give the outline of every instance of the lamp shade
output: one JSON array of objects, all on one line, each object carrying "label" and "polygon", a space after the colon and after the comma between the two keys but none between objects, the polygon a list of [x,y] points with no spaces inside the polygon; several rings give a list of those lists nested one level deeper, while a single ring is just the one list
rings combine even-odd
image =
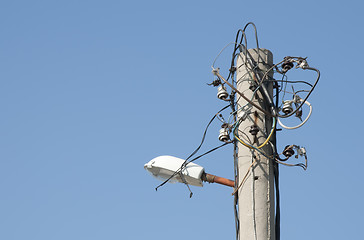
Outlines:
[{"label": "lamp shade", "polygon": [[[185,160],[176,157],[170,156],[164,155],[166,156],[160,156],[153,159],[144,165],[144,168],[154,177],[161,180],[165,180],[169,178],[177,171],[178,171],[185,161]],[[177,182],[185,183],[184,182],[181,176],[182,175],[186,183],[190,185],[198,186],[202,187],[203,185],[201,177],[204,172],[204,168],[196,164],[192,163],[188,163],[182,170],[179,174],[177,174],[168,181],[172,183]]]}]

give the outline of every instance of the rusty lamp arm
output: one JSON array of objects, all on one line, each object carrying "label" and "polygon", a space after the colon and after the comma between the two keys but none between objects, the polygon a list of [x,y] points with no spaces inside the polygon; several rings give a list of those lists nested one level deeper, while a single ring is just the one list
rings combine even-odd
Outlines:
[{"label": "rusty lamp arm", "polygon": [[225,178],[210,174],[204,172],[201,177],[202,181],[212,183],[216,183],[227,186],[232,187],[233,187],[235,186],[235,182],[229,179]]}]

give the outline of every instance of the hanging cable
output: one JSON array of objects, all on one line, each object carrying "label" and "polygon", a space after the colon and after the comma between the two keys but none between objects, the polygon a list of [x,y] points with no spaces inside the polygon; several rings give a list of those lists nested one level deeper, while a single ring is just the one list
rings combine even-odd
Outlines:
[{"label": "hanging cable", "polygon": [[278,112],[278,117],[282,118],[286,118],[293,115],[296,111],[301,108],[311,94],[314,89],[316,86],[320,78],[320,71],[318,69],[310,67],[306,67],[305,66],[304,71],[305,69],[315,71],[317,73],[317,77],[316,80],[311,89],[306,96],[299,106],[295,109],[297,110],[293,112],[287,115],[280,115]]},{"label": "hanging cable", "polygon": [[203,135],[200,145],[187,157],[185,162],[187,162],[189,158],[190,158],[199,151],[199,150],[203,144],[203,143],[205,139],[206,134],[209,127],[214,120],[220,113],[221,112],[229,107],[231,105],[228,105],[224,107],[215,114],[211,119],[207,125],[203,134]]},{"label": "hanging cable", "polygon": [[[254,29],[255,33],[256,44],[258,51],[258,57],[259,55],[260,56],[259,52],[260,50],[258,40],[257,30],[256,25],[252,22],[248,22],[245,26],[243,30],[244,33],[245,31],[249,25],[252,25]],[[259,63],[259,57],[258,58],[258,65]],[[246,45],[247,47],[247,44]]]},{"label": "hanging cable", "polygon": [[[221,145],[210,150],[196,157],[189,161],[186,160],[171,176],[155,188],[156,192],[158,188],[164,185],[174,177],[178,174],[181,173],[188,163],[194,162],[196,160],[218,149],[231,143],[232,142],[226,142]],[[184,182],[188,187],[188,185],[185,180]]]},{"label": "hanging cable", "polygon": [[[200,144],[186,159],[179,169],[174,172],[171,176],[155,188],[156,190],[160,187],[167,183],[168,181],[174,177],[184,169],[189,162],[192,162],[203,156],[224,146],[230,143],[230,142],[225,143],[201,155],[189,161],[190,158],[197,153],[203,144],[206,136],[207,131],[209,127],[218,114],[230,106],[231,105],[227,105],[217,112],[211,119],[207,125],[203,134],[203,136]],[[188,185],[187,183],[184,184]]]},{"label": "hanging cable", "polygon": [[[275,116],[282,118],[286,118],[291,116],[296,113],[297,110],[301,108],[312,92],[316,86],[320,78],[320,72],[318,69],[311,67],[310,67],[307,65],[298,66],[304,70],[311,70],[316,72],[317,73],[317,77],[315,82],[312,86],[311,89],[306,96],[299,106],[296,109],[296,110],[288,114],[284,115],[280,115],[279,112],[276,112]],[[263,94],[270,103],[272,103],[270,99],[269,94],[265,90],[265,86],[263,85],[262,84],[262,88],[264,91],[262,91]],[[270,71],[265,71],[267,72],[263,75],[262,81],[263,81],[266,75]],[[275,66],[277,66],[285,60],[284,60],[279,63],[274,65]],[[296,57],[289,57],[292,58],[298,58]]]},{"label": "hanging cable", "polygon": [[280,164],[287,166],[293,167],[298,166],[302,168],[303,170],[307,170],[307,157],[305,157],[305,163],[291,164],[286,163],[281,161],[276,158],[275,161]]}]

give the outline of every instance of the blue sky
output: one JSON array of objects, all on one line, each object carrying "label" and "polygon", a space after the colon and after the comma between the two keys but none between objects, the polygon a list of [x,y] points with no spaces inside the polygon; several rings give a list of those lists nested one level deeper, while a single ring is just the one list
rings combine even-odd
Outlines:
[{"label": "blue sky", "polygon": [[[306,146],[310,165],[306,172],[296,168],[281,167],[281,239],[359,239],[362,225],[364,188],[362,152],[363,120],[362,92],[363,18],[361,1],[332,2],[322,1],[189,1],[13,1],[0,2],[0,108],[1,112],[0,127],[0,239],[12,240],[115,239],[234,239],[233,199],[229,188],[207,183],[204,188],[191,187],[195,195],[190,200],[188,190],[181,184],[166,185],[155,192],[158,181],[150,177],[143,168],[143,164],[157,156],[166,154],[186,158],[200,142],[204,128],[214,113],[224,106],[216,97],[216,89],[205,85],[212,80],[211,64],[221,49],[235,38],[236,31],[252,20],[257,25],[260,46],[272,50],[276,63],[286,56],[308,57],[309,64],[320,69],[322,77],[310,100],[314,107],[313,114],[308,123],[298,130],[279,132],[278,144],[281,148],[290,143]],[[229,178],[233,177],[232,147],[229,146],[198,161],[209,172]],[[202,152],[220,144],[217,139],[219,124],[215,123],[208,133]],[[229,62],[230,48],[219,58],[217,65],[225,72]],[[251,30],[248,46],[255,47]]]}]

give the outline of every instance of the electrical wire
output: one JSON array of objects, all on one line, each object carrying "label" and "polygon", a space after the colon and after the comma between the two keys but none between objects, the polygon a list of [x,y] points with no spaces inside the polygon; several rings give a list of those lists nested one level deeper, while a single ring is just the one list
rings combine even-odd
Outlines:
[{"label": "electrical wire", "polygon": [[216,150],[229,144],[233,142],[226,142],[221,145],[219,145],[219,146],[212,149],[196,157],[189,161],[187,162],[189,163],[193,162],[202,157]]},{"label": "electrical wire", "polygon": [[[160,187],[167,183],[168,181],[174,177],[184,169],[189,162],[192,162],[203,156],[224,146],[230,143],[230,142],[225,143],[220,146],[213,149],[189,161],[188,161],[191,157],[197,153],[203,144],[206,136],[207,131],[209,127],[218,114],[230,106],[231,105],[228,105],[224,107],[215,114],[208,123],[204,131],[202,139],[200,144],[186,159],[179,169],[178,169],[167,179],[155,188],[156,190]],[[185,184],[188,186],[188,185],[186,182]]]},{"label": "electrical wire", "polygon": [[[258,57],[259,55],[260,57],[259,51],[260,51],[258,39],[257,30],[256,25],[252,22],[248,22],[245,26],[243,30],[244,33],[245,31],[249,25],[252,25],[254,29],[255,33],[256,44],[258,51]],[[258,65],[259,63],[259,57],[258,58]],[[246,45],[247,47],[247,44]]]},{"label": "electrical wire", "polygon": [[[185,162],[167,179],[162,183],[155,188],[157,192],[157,190],[158,188],[164,185],[174,177],[178,174],[180,174],[183,170],[189,163],[193,162],[198,159],[218,149],[231,143],[232,142],[226,142],[214,148],[196,157],[189,161],[185,160]],[[186,181],[182,179],[187,186],[189,189],[189,187]],[[190,198],[192,195],[191,193]]]},{"label": "electrical wire", "polygon": [[[274,117],[279,113],[276,112],[276,108],[274,106],[273,101],[269,93],[269,92],[264,84],[260,84],[259,78],[260,79],[260,73],[257,71],[259,62],[259,57],[258,58],[258,64],[257,64],[252,56],[249,51],[247,51],[247,55],[249,55],[249,58],[247,58],[245,64],[249,64],[252,71],[254,75],[253,78],[258,85],[262,87],[259,90],[268,103],[269,106],[273,114],[264,110],[260,108],[257,108],[269,116]],[[258,48],[258,57],[259,55],[260,56],[259,52],[260,50],[259,45]],[[268,64],[263,61],[264,65],[266,65]],[[245,99],[243,96],[242,97]]]},{"label": "electrical wire", "polygon": [[[271,141],[270,143],[270,144],[273,150],[274,148],[274,157],[273,159],[276,163],[291,167],[293,167],[297,166],[301,167],[305,170],[307,170],[308,164],[308,160],[306,154],[303,154],[303,155],[305,159],[305,163],[291,164],[289,164],[284,162],[282,162],[287,160],[291,157],[289,156],[284,159],[281,159],[279,155],[276,150],[276,145],[274,145]],[[289,147],[293,147],[293,146],[297,147],[299,146],[292,145]]]},{"label": "electrical wire", "polygon": [[256,225],[256,221],[255,204],[255,182],[254,177],[255,179],[254,171],[251,171],[251,188],[252,204],[252,212],[253,224],[254,236],[254,240],[257,240],[257,234]]},{"label": "electrical wire", "polygon": [[285,59],[280,62],[276,64],[275,64],[266,71],[263,76],[260,80],[260,82],[258,82],[258,85],[261,85],[263,82],[265,78],[269,73],[271,71],[276,67],[285,61]]},{"label": "electrical wire", "polygon": [[269,141],[271,138],[276,127],[276,122],[277,122],[276,118],[273,118],[273,125],[271,129],[270,133],[264,142],[260,145],[256,147],[253,147],[253,146],[249,144],[244,142],[244,141],[240,139],[236,133],[237,128],[238,130],[239,123],[235,125],[233,132],[234,133],[234,137],[241,143],[245,146],[251,149],[259,149],[266,145]]},{"label": "electrical wire", "polygon": [[228,105],[224,107],[215,114],[211,119],[207,125],[203,134],[203,135],[200,145],[186,158],[185,162],[187,162],[189,159],[190,158],[197,153],[203,144],[206,136],[207,131],[209,127],[214,120],[218,115],[219,114],[224,110],[230,106],[231,105]]},{"label": "electrical wire", "polygon": [[[279,118],[278,117],[278,121],[279,125],[286,129],[293,130],[291,129],[296,129],[300,127],[306,123],[310,117],[312,113],[312,105],[307,101],[305,101],[305,104],[308,105],[310,110],[309,111],[308,115],[305,120],[300,123],[299,125],[291,127],[289,127],[285,125],[281,122]],[[303,101],[301,98],[300,101]]]},{"label": "electrical wire", "polygon": [[232,194],[233,196],[236,192],[237,194],[237,192],[242,185],[245,181],[250,171],[250,170],[256,162],[257,159],[255,159],[248,168],[247,171],[242,180],[239,184],[234,190]]},{"label": "electrical wire", "polygon": [[[233,139],[233,145],[234,145],[233,149],[234,169],[234,187],[236,187],[239,180],[239,173],[238,162],[238,158],[237,149],[238,151],[237,145],[237,141]],[[235,194],[234,197],[233,203],[234,213],[236,236],[236,240],[239,240],[239,219],[238,200],[238,194]],[[231,102],[231,107],[232,113],[229,117],[229,123],[231,115],[233,116],[233,121],[236,121],[237,117],[237,113],[235,107],[235,95],[233,91],[232,89],[231,98],[230,96]],[[234,75],[232,75],[232,82],[234,82]]]},{"label": "electrical wire", "polygon": [[[216,69],[213,70],[213,71],[216,76],[217,76],[221,79],[231,88],[237,93],[244,99],[259,110],[266,114],[266,115],[274,117],[272,114],[262,108],[258,105],[253,102],[249,99],[242,93],[238,90],[231,84],[222,77],[218,72],[219,71],[214,72]],[[263,84],[262,86],[264,86]]]},{"label": "electrical wire", "polygon": [[[234,65],[234,61],[236,57],[236,50],[238,50],[240,46],[244,46],[242,43],[243,39],[245,40],[245,47],[247,44],[246,35],[245,37],[245,32],[243,30],[239,29],[236,36],[235,42],[233,42],[234,44],[234,50],[232,55],[232,59],[231,61],[229,74],[226,80],[229,80],[230,76],[232,76],[234,71],[233,70]],[[213,63],[212,67],[214,70],[214,65],[217,58],[226,47],[230,45],[229,43],[228,45],[223,48],[215,59]],[[240,41],[240,43],[238,43],[238,39],[240,34],[239,35],[240,31],[242,33],[242,37]]]},{"label": "electrical wire", "polygon": [[307,158],[305,155],[305,163],[291,164],[286,163],[282,162],[276,158],[275,161],[280,164],[287,166],[293,167],[298,166],[304,169],[305,170],[307,170],[307,161],[308,163]]},{"label": "electrical wire", "polygon": [[270,80],[265,80],[268,81],[274,81],[279,82],[294,83],[303,83],[309,85],[310,87],[314,86],[312,84],[306,81],[299,80],[295,81],[289,80],[279,80],[274,79]]},{"label": "electrical wire", "polygon": [[213,69],[215,64],[215,63],[223,51],[229,46],[233,44],[235,44],[235,47],[237,43],[235,42],[231,42],[227,44],[227,45],[222,48],[222,49],[215,58],[212,64]]},{"label": "electrical wire", "polygon": [[[277,162],[273,161],[272,162],[275,187],[275,191],[276,195],[275,200],[276,204],[275,223],[275,238],[276,240],[280,240],[280,198],[279,177],[279,166]],[[273,138],[270,143],[271,147],[272,145],[273,155],[277,155],[279,156],[277,153],[277,141],[276,134],[277,136],[277,131],[275,131],[274,134]],[[276,106],[278,105],[279,99],[279,95],[280,91],[277,87],[276,90]],[[282,81],[284,76],[283,74]]]},{"label": "electrical wire", "polygon": [[[278,240],[280,239],[280,199],[279,180],[279,166],[277,162],[273,161],[272,160],[273,170],[274,179],[275,189],[275,201],[276,205],[275,212],[275,239]],[[273,152],[273,156],[277,154],[276,137],[275,135],[271,144]],[[276,136],[276,131],[275,134]]]},{"label": "electrical wire", "polygon": [[280,115],[278,111],[277,116],[277,117],[284,118],[290,117],[291,116],[297,112],[303,105],[311,94],[312,92],[315,88],[320,78],[320,71],[318,69],[310,67],[305,67],[302,69],[307,70],[305,69],[315,71],[317,73],[317,77],[315,82],[311,88],[311,89],[306,96],[299,106],[296,109],[296,110],[286,115]]},{"label": "electrical wire", "polygon": [[[317,75],[317,76],[316,80],[311,89],[299,107],[296,108],[296,110],[289,114],[285,115],[280,115],[279,113],[274,106],[273,100],[272,100],[266,87],[264,84],[262,84],[265,77],[274,67],[274,66],[278,66],[280,64],[286,60],[284,60],[277,64],[276,64],[265,72],[263,76],[259,82],[258,78],[259,80],[259,73],[255,71],[254,72],[255,76],[256,76],[255,80],[256,80],[258,85],[261,86],[260,92],[262,93],[264,98],[268,101],[269,106],[270,106],[274,116],[284,118],[286,118],[293,115],[296,111],[301,108],[304,103],[308,98],[316,86],[319,80],[320,76],[320,72],[318,69],[307,66],[300,67],[304,70],[309,70],[316,71]],[[248,62],[253,66],[255,65],[254,60],[248,52],[249,56],[250,55],[248,59],[252,62]],[[298,58],[296,57],[289,57],[292,58]]]},{"label": "electrical wire", "polygon": [[[280,110],[282,106],[284,101],[283,102],[284,97],[287,92],[286,93],[287,85],[287,78],[284,85],[284,90],[280,90],[283,91],[282,102],[282,103],[279,107]],[[285,76],[287,75],[283,75],[282,77],[282,81],[284,77]],[[278,106],[277,103],[276,106]]]},{"label": "electrical wire", "polygon": [[[234,60],[237,55],[235,51],[239,49],[241,53],[242,52],[244,51],[245,60],[244,62],[246,63],[248,58],[247,56],[249,53],[247,49],[247,38],[245,32],[245,31],[249,25],[252,25],[254,28],[255,34],[256,44],[258,51],[258,57],[259,55],[260,56],[259,52],[260,52],[259,44],[258,40],[257,31],[256,25],[252,22],[248,22],[243,29],[239,29],[236,36],[234,50],[232,56],[231,65],[230,69],[232,69],[234,65]],[[242,36],[238,45],[237,43],[239,38],[240,32],[242,35]],[[244,41],[245,45],[241,43]],[[258,58],[258,65],[259,63],[259,57]],[[225,79],[228,80],[229,78]]]},{"label": "electrical wire", "polygon": [[[247,110],[244,110],[244,108],[245,108],[250,104],[248,103],[240,107],[235,111],[233,111],[230,115],[228,119],[228,123],[232,125],[234,124],[230,123],[230,119],[232,115],[236,115],[239,111],[243,111],[248,112],[249,110],[249,113],[246,114],[249,114],[250,112],[251,106],[250,108],[249,106]],[[252,96],[250,100],[251,101],[253,101],[254,98],[256,93],[258,90],[258,88],[256,88],[253,92]],[[237,103],[239,101],[240,97],[237,99]],[[235,122],[234,125],[236,122],[235,120]]]}]

